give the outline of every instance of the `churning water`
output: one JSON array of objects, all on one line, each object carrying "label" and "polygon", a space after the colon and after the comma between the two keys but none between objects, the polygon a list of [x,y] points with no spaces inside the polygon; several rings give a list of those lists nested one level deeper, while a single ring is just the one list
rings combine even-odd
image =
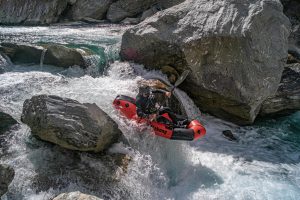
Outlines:
[{"label": "churning water", "polygon": [[[80,191],[89,194],[93,194],[106,199],[235,199],[239,200],[266,199],[299,199],[300,195],[300,113],[274,120],[265,120],[248,127],[239,127],[208,115],[202,114],[187,95],[178,89],[176,94],[186,109],[190,118],[198,118],[207,127],[207,135],[201,140],[192,142],[178,141],[172,141],[156,137],[147,128],[141,131],[136,125],[119,117],[111,105],[117,93],[135,97],[137,90],[137,81],[147,74],[161,76],[157,71],[147,72],[140,66],[118,61],[121,36],[126,28],[117,26],[85,27],[54,26],[52,27],[0,27],[0,42],[20,42],[37,44],[44,43],[57,43],[76,48],[87,48],[94,52],[96,62],[100,60],[103,64],[104,74],[95,76],[90,76],[88,71],[83,71],[77,68],[62,69],[54,66],[24,65],[11,65],[7,61],[6,72],[0,75],[0,109],[10,114],[21,123],[8,133],[0,138],[1,143],[0,162],[11,165],[15,170],[16,174],[7,194],[2,198],[3,200],[34,199],[40,200],[49,199],[63,192]],[[118,123],[130,146],[121,143],[113,146],[110,152],[125,152],[133,157],[127,172],[117,182],[109,181],[110,174],[97,156],[86,153],[71,152],[39,140],[31,136],[29,127],[20,122],[23,101],[37,94],[51,94],[75,99],[81,102],[95,103],[106,112]],[[222,130],[231,129],[239,140],[236,142],[229,141],[222,136]]]}]

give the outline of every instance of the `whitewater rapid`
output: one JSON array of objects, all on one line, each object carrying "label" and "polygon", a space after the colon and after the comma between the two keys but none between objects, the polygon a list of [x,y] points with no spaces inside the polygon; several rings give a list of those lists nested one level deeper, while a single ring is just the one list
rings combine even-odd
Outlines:
[{"label": "whitewater rapid", "polygon": [[[91,194],[107,199],[174,199],[178,200],[187,199],[193,200],[202,199],[260,199],[299,199],[300,193],[300,143],[294,131],[287,124],[292,125],[294,119],[299,119],[299,113],[283,120],[277,120],[247,127],[240,127],[200,112],[193,102],[184,92],[178,90],[174,91],[185,107],[190,118],[197,118],[204,124],[207,130],[207,135],[201,140],[192,142],[180,141],[172,141],[154,136],[150,129],[140,129],[133,123],[121,118],[112,106],[112,100],[119,94],[135,97],[138,87],[137,82],[148,75],[162,77],[157,71],[148,72],[140,66],[118,61],[112,61],[107,63],[104,73],[94,78],[77,68],[64,70],[50,66],[29,66],[23,65],[7,67],[8,71],[0,76],[0,109],[13,116],[21,124],[5,137],[5,146],[0,157],[0,163],[5,163],[10,165],[15,169],[16,175],[6,196],[2,197],[3,200],[17,199],[49,199],[63,192],[79,190],[84,193]],[[74,154],[62,150],[52,145],[38,140],[31,136],[29,127],[20,122],[22,107],[24,100],[39,94],[50,94],[75,99],[83,103],[95,103],[117,122],[130,146],[120,143],[113,146],[109,151],[128,153],[132,158],[127,173],[123,175],[118,183],[110,184],[101,179],[104,172],[101,161],[86,153]],[[9,41],[12,35],[17,35],[13,40],[25,42],[31,41],[46,42],[52,42],[85,46],[90,45],[107,49],[117,53],[120,46],[120,36],[124,30],[118,27],[80,28],[60,27],[14,28],[6,27],[0,30],[1,34],[0,41]],[[222,131],[228,129],[233,131],[237,138],[237,142],[229,141],[222,136]],[[87,170],[93,170],[96,177],[88,180],[82,178]],[[51,187],[43,186],[47,182]],[[25,34],[21,35],[22,30]]]}]

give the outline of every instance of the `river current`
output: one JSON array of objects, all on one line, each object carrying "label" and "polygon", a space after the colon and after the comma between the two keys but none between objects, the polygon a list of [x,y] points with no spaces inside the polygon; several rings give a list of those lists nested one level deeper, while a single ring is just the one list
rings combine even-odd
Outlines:
[{"label": "river current", "polygon": [[[0,162],[11,165],[14,169],[16,174],[7,194],[1,200],[43,200],[50,199],[63,192],[79,191],[106,199],[174,199],[178,200],[195,199],[261,200],[270,199],[295,200],[300,199],[300,112],[283,118],[259,120],[252,126],[240,127],[200,112],[191,99],[183,92],[177,89],[176,94],[186,109],[189,117],[199,119],[207,129],[207,134],[202,140],[190,142],[182,141],[172,141],[156,137],[147,129],[141,131],[136,125],[121,118],[112,107],[112,101],[118,93],[134,97],[137,92],[137,82],[146,76],[164,77],[158,71],[146,71],[142,66],[119,61],[119,52],[122,33],[128,28],[116,25],[86,26],[68,26],[59,25],[47,27],[0,27],[0,42],[10,42],[40,44],[50,43],[61,44],[74,48],[88,49],[95,54],[87,58],[91,64],[88,70],[76,68],[62,69],[54,66],[40,65],[14,65],[7,60],[6,72],[0,75],[0,109],[14,117],[20,124],[0,138],[1,145]],[[75,99],[83,103],[95,103],[117,122],[130,146],[120,143],[113,146],[109,151],[114,152],[127,152],[132,158],[127,173],[121,177],[116,183],[109,183],[105,178],[105,172],[101,160],[87,153],[73,153],[32,137],[28,126],[20,122],[21,113],[24,100],[39,94],[51,94]],[[222,136],[222,130],[232,130],[238,141],[230,141]],[[93,178],[84,175],[93,173]]]}]

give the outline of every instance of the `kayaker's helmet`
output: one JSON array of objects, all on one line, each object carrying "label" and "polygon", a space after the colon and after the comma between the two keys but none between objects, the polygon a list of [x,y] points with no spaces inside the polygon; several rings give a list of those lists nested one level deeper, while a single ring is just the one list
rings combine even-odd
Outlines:
[{"label": "kayaker's helmet", "polygon": [[140,86],[139,89],[139,94],[142,95],[149,96],[151,92],[151,90],[149,86],[148,86],[142,85],[144,86]]}]

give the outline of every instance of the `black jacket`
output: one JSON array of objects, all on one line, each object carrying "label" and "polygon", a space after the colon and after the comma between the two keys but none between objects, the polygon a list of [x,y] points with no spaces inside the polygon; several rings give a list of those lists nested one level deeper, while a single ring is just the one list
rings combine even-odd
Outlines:
[{"label": "black jacket", "polygon": [[154,97],[153,93],[163,93],[167,92],[167,91],[159,89],[153,89],[150,94],[149,97],[145,97],[141,94],[138,94],[136,98],[136,107],[137,115],[142,118],[147,118],[150,117],[148,116],[157,112],[157,108],[155,106],[156,102],[155,95]]}]

